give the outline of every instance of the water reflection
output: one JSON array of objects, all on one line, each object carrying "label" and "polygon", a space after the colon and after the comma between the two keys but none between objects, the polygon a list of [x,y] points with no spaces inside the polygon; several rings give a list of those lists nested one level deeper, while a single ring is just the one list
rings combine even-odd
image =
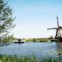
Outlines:
[{"label": "water reflection", "polygon": [[57,47],[58,55],[61,60],[62,57],[62,42],[57,42]]},{"label": "water reflection", "polygon": [[58,58],[58,56],[61,57],[61,54],[58,52],[62,50],[62,41],[61,43],[59,42],[55,43],[57,42],[29,42],[22,44],[18,44],[12,43],[7,46],[4,46],[0,47],[0,54],[6,55],[4,54],[11,55],[24,56],[32,56],[33,55],[40,58],[46,58],[49,57],[47,58],[53,57],[54,58]]}]

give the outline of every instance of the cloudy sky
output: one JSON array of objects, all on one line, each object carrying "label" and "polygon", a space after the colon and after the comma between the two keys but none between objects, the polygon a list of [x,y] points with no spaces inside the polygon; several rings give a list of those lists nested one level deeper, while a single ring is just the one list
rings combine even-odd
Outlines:
[{"label": "cloudy sky", "polygon": [[20,38],[36,38],[34,37],[38,38],[41,37],[39,38],[44,37],[55,36],[55,30],[47,30],[47,28],[56,27],[57,25],[56,17],[58,16],[59,18],[60,25],[62,25],[62,0],[7,0],[8,2],[8,3],[12,9],[13,11],[13,16],[15,17],[16,15],[16,18],[14,22],[16,25],[14,29],[13,29],[11,33],[14,34],[15,37]]}]

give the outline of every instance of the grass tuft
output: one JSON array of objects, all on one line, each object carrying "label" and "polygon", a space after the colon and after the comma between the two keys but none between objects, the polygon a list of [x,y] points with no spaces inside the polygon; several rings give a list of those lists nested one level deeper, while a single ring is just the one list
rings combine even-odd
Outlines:
[{"label": "grass tuft", "polygon": [[45,59],[41,60],[40,58],[40,60],[33,56],[34,57],[29,57],[23,56],[25,57],[19,57],[19,58],[16,56],[9,56],[3,55],[1,56],[0,54],[0,62],[62,62],[62,60],[60,59],[55,59],[49,58],[51,59]]}]

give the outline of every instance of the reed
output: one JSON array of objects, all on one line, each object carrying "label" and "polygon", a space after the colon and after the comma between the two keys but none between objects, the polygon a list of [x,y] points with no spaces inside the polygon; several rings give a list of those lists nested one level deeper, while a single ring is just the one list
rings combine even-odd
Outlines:
[{"label": "reed", "polygon": [[8,56],[4,55],[6,56],[3,55],[1,56],[0,57],[0,62],[62,62],[62,60],[60,59],[51,59],[53,58],[49,59],[45,59],[41,60],[40,58],[40,60],[35,58],[36,57],[29,57],[23,56],[25,57],[19,57],[19,58],[16,56]]}]

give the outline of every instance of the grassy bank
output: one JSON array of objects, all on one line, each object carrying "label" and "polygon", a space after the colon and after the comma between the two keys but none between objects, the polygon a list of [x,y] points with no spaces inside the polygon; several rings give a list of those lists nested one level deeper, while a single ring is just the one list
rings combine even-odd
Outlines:
[{"label": "grassy bank", "polygon": [[18,58],[15,56],[0,56],[0,62],[62,62],[62,60],[58,59],[49,59],[39,60],[34,57],[28,58],[30,57],[22,57]]},{"label": "grassy bank", "polygon": [[26,40],[26,42],[47,42],[51,39],[47,38],[29,38],[24,40]]}]

